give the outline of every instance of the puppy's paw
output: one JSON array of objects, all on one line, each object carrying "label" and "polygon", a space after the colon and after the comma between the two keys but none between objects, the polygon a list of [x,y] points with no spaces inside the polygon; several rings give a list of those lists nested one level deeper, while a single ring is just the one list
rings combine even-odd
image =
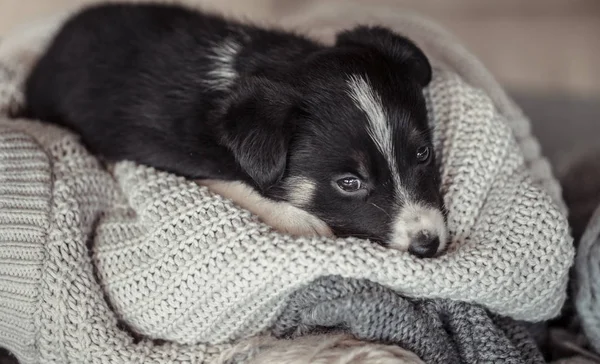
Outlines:
[{"label": "puppy's paw", "polygon": [[334,235],[331,230],[325,222],[313,215],[305,211],[286,203],[278,203],[271,208],[267,208],[257,214],[262,221],[276,230],[283,233],[296,236],[325,236],[330,237]]},{"label": "puppy's paw", "polygon": [[239,206],[249,211],[255,215],[263,222],[279,232],[296,236],[333,236],[331,229],[320,219],[306,211],[285,202],[274,201],[264,197],[251,187],[241,182],[233,181],[203,180],[199,180],[195,182],[206,187],[213,192],[222,196],[232,201]]}]

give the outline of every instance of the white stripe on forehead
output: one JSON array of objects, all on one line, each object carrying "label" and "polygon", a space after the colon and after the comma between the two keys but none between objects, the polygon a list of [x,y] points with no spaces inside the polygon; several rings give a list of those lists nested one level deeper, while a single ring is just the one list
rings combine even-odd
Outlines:
[{"label": "white stripe on forehead", "polygon": [[406,193],[401,187],[400,177],[395,158],[395,154],[392,129],[388,121],[388,117],[383,106],[381,98],[365,78],[357,75],[351,75],[347,81],[349,88],[349,94],[358,107],[366,114],[368,122],[368,132],[371,138],[388,163],[398,196],[406,200]]}]

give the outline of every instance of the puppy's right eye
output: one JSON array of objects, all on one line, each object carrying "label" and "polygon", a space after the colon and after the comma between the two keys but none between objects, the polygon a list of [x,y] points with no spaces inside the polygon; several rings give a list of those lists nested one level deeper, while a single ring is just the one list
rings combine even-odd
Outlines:
[{"label": "puppy's right eye", "polygon": [[425,146],[417,149],[416,158],[417,156],[417,161],[422,164],[426,163],[429,161],[430,155],[430,151],[429,147]]},{"label": "puppy's right eye", "polygon": [[356,192],[362,189],[362,184],[361,180],[355,177],[348,176],[337,180],[337,184],[339,188],[345,192],[349,193]]}]

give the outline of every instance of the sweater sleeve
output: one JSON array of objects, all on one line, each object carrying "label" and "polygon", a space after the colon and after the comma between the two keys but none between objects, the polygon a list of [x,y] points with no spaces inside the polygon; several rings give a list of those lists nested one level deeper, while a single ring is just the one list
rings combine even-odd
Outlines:
[{"label": "sweater sleeve", "polygon": [[165,364],[174,363],[197,364],[211,362],[221,355],[235,354],[246,355],[246,345],[235,351],[229,344],[218,345],[165,343],[157,346],[151,339],[136,339],[118,323],[118,317],[105,299],[102,284],[96,278],[88,244],[92,241],[97,224],[105,212],[122,205],[121,195],[111,175],[104,170],[99,162],[80,145],[74,135],[54,126],[28,120],[9,120],[0,118],[0,345],[13,353],[21,364],[33,364],[47,362],[89,363],[93,362]]},{"label": "sweater sleeve", "polygon": [[0,346],[5,347],[13,353],[24,363],[36,362],[36,312],[39,308],[40,285],[45,256],[44,243],[48,231],[51,190],[51,165],[48,157],[41,146],[34,138],[23,131],[12,129],[0,123]]}]

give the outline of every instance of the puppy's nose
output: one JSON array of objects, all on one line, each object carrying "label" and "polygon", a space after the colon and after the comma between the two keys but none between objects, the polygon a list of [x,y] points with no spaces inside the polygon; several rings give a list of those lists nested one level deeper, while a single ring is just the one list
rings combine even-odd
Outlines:
[{"label": "puppy's nose", "polygon": [[428,258],[432,257],[436,254],[438,249],[440,245],[440,241],[438,236],[430,233],[431,232],[420,232],[412,239],[408,251],[410,253],[420,258]]}]

